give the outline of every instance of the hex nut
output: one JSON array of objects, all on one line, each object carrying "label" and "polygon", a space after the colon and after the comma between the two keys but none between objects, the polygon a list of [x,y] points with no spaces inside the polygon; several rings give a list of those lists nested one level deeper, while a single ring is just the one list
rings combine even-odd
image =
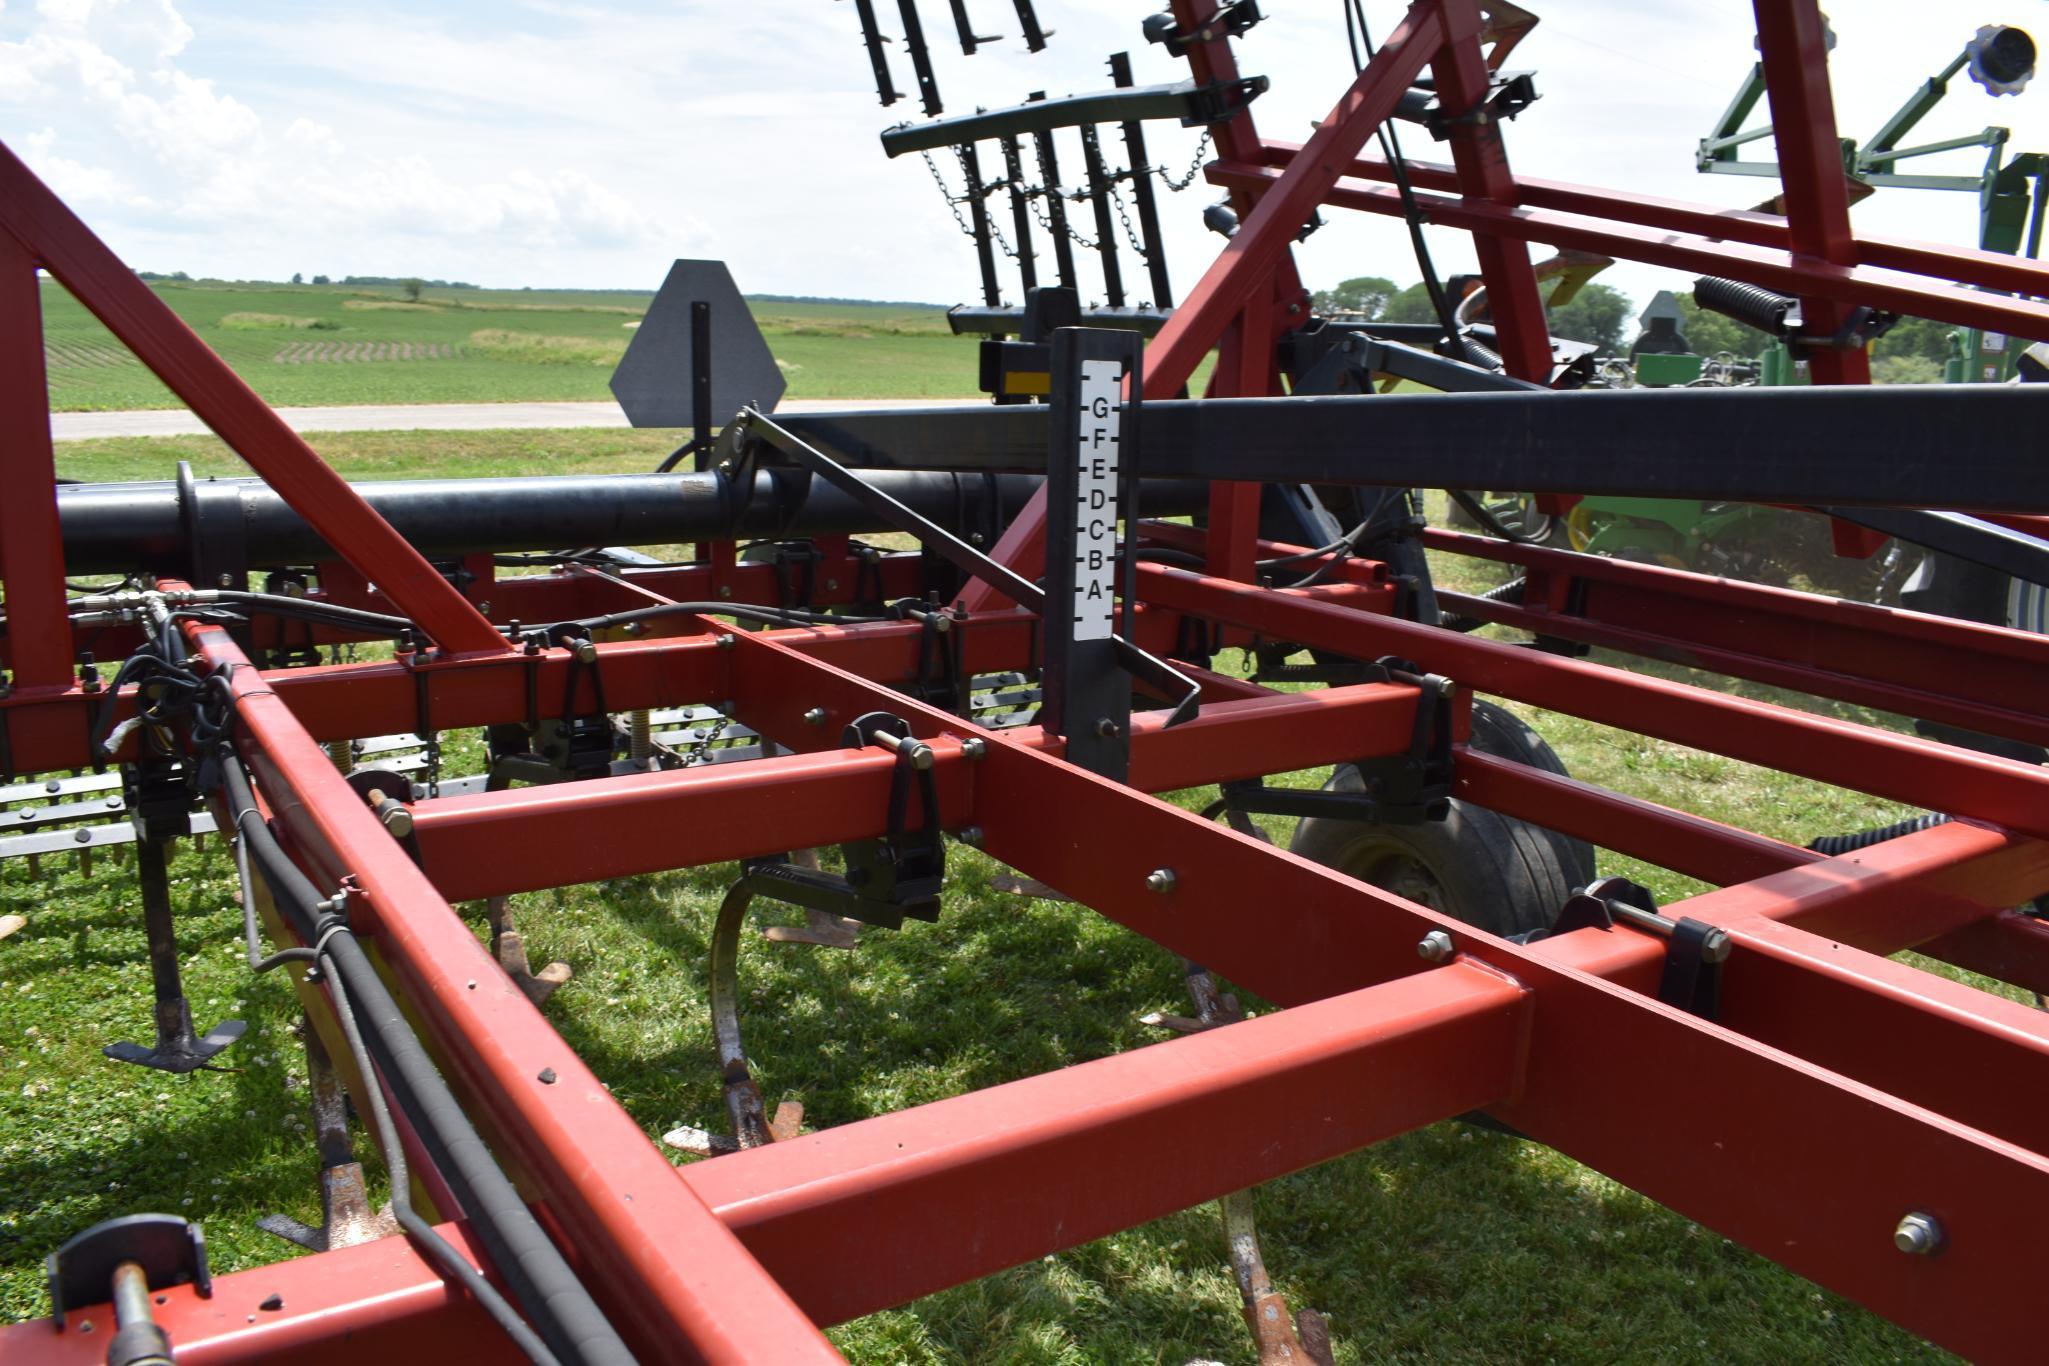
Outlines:
[{"label": "hex nut", "polygon": [[1450,961],[1456,956],[1456,947],[1450,935],[1442,930],[1432,930],[1418,942],[1417,949],[1419,956],[1432,963],[1445,963]]},{"label": "hex nut", "polygon": [[1944,1241],[1944,1233],[1938,1220],[1933,1215],[1914,1210],[1902,1218],[1896,1227],[1893,1237],[1894,1244],[1902,1252],[1912,1255],[1929,1256],[1940,1250]]},{"label": "hex nut", "polygon": [[1157,894],[1166,894],[1174,891],[1177,885],[1177,878],[1173,869],[1164,867],[1153,870],[1146,876],[1145,885],[1151,891]]}]

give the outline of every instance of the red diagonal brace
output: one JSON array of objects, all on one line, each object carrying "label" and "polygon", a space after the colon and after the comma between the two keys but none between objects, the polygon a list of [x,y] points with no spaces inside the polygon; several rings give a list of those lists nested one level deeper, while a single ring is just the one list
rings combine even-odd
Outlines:
[{"label": "red diagonal brace", "polygon": [[8,655],[16,687],[25,693],[67,687],[71,680],[71,636],[66,609],[36,267],[33,259],[10,239],[0,236],[0,477],[6,491],[0,498],[0,580],[5,586]]},{"label": "red diagonal brace", "polygon": [[[1826,24],[1815,0],[1755,0],[1759,43],[1766,80],[1791,245],[1796,254],[1846,266],[1855,263],[1856,244],[1849,225],[1849,201],[1827,67]],[[1869,357],[1863,349],[1818,349],[1811,358],[1812,377],[1819,383],[1869,383]],[[1848,311],[1834,302],[1803,299],[1802,315],[1809,330],[1831,329],[1842,324]]]},{"label": "red diagonal brace", "polygon": [[397,607],[443,648],[456,654],[498,652],[511,648],[503,636],[210,349],[6,147],[0,143],[0,223],[40,265],[67,287],[94,315],[263,477],[343,558],[382,589]]}]

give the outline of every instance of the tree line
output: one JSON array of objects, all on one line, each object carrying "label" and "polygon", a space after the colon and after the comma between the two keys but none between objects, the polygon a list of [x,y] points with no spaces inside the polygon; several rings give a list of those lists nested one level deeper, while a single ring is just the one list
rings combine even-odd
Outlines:
[{"label": "tree line", "polygon": [[[1595,345],[1601,355],[1626,355],[1638,331],[1639,307],[1629,296],[1610,286],[1590,281],[1567,302],[1546,312],[1552,335]],[[1346,316],[1393,323],[1429,323],[1438,321],[1427,290],[1420,281],[1402,288],[1383,276],[1354,277],[1312,296],[1317,313],[1323,316]],[[1955,325],[1919,318],[1904,318],[1871,346],[1875,379],[1891,383],[1939,381]],[[1696,354],[1711,356],[1725,352],[1753,358],[1770,343],[1766,334],[1694,304],[1688,292],[1673,291],[1684,317],[1680,329]]]}]

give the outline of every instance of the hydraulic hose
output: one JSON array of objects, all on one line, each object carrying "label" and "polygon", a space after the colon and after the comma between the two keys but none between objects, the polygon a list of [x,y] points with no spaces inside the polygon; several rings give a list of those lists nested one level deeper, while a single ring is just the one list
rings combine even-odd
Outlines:
[{"label": "hydraulic hose", "polygon": [[469,1121],[340,914],[294,864],[261,820],[242,819],[256,807],[248,776],[232,753],[223,752],[218,766],[230,808],[256,866],[295,931],[317,949],[352,1002],[352,1018],[361,1026],[378,1068],[457,1195],[484,1248],[554,1355],[565,1362],[626,1366],[635,1359],[538,1223]]}]

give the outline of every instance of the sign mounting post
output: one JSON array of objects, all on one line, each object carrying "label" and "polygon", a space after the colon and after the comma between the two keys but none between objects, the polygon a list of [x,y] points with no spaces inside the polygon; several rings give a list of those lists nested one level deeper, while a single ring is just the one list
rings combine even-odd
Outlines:
[{"label": "sign mounting post", "polygon": [[1131,680],[1119,659],[1115,602],[1120,588],[1129,603],[1131,566],[1118,556],[1118,525],[1132,517],[1133,468],[1140,398],[1138,383],[1142,341],[1135,332],[1062,327],[1054,331],[1051,344],[1049,455],[1046,491],[1050,516],[1046,582],[1042,725],[1065,738],[1068,761],[1122,782],[1128,771]]}]

